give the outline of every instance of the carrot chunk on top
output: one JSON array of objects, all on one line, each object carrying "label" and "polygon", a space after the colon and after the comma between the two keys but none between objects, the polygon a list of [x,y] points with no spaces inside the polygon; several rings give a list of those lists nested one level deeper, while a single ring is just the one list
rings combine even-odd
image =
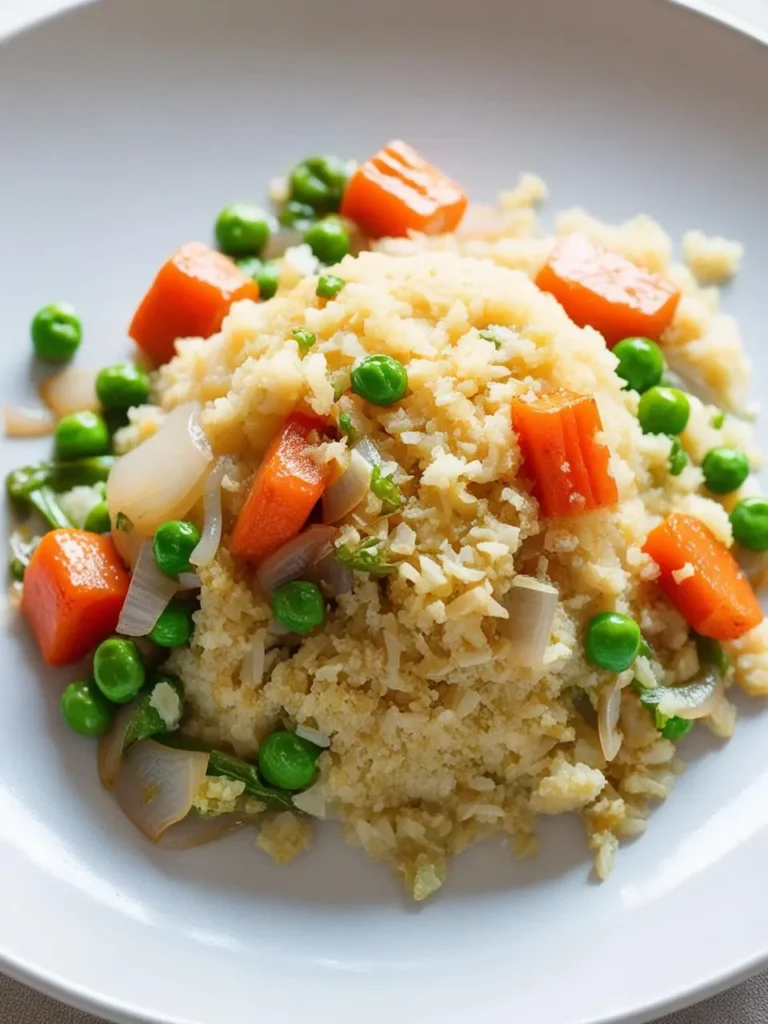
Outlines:
[{"label": "carrot chunk on top", "polygon": [[136,311],[129,328],[129,334],[155,364],[163,364],[175,355],[174,343],[179,337],[208,337],[218,330],[232,303],[241,299],[259,299],[258,284],[233,263],[231,259],[199,242],[191,242],[178,249],[163,266]]},{"label": "carrot chunk on top", "polygon": [[550,393],[539,395],[531,402],[516,398],[512,401],[512,423],[517,436],[523,458],[524,470],[532,479],[535,493],[544,516],[565,516],[579,514],[615,503],[619,497],[616,484],[608,468],[609,450],[596,439],[603,428],[595,398],[560,389]]},{"label": "carrot chunk on top", "polygon": [[648,534],[643,550],[660,566],[659,587],[692,628],[703,635],[721,641],[736,639],[762,621],[763,613],[754,591],[730,552],[698,518],[684,513],[672,513]]},{"label": "carrot chunk on top", "polygon": [[459,223],[467,207],[467,196],[459,185],[425,160],[410,145],[396,139],[360,166],[348,183],[341,205],[341,214],[357,223],[369,237],[405,237],[411,231],[433,234],[453,231]]},{"label": "carrot chunk on top", "polygon": [[593,243],[580,234],[571,234],[560,239],[535,280],[538,287],[554,296],[577,325],[593,327],[601,333],[610,347],[628,336],[643,336],[657,340],[672,321],[680,298],[679,289],[661,276],[637,266],[622,256]]},{"label": "carrot chunk on top", "polygon": [[295,411],[287,419],[265,456],[252,483],[244,505],[237,519],[231,540],[230,549],[233,555],[255,563],[259,562],[299,533],[326,487],[327,480],[326,473],[308,454],[307,438],[313,430],[321,430],[325,425],[322,420],[309,413]]},{"label": "carrot chunk on top", "polygon": [[25,572],[21,604],[22,610],[36,638],[44,659],[49,665],[63,665],[79,660],[114,631],[128,590],[129,577],[110,537],[73,529],[58,529],[45,534],[32,556]]}]

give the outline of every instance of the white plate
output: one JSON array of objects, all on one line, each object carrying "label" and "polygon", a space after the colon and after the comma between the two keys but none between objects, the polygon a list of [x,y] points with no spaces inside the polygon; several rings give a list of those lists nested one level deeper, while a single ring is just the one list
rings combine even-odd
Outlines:
[{"label": "white plate", "polygon": [[[0,257],[3,400],[31,393],[28,324],[31,312],[47,300],[70,299],[84,314],[87,342],[78,362],[96,366],[127,351],[124,325],[157,266],[178,242],[208,235],[217,209],[235,197],[260,197],[271,174],[313,150],[363,156],[394,135],[407,137],[486,200],[524,169],[539,171],[552,186],[553,207],[579,203],[612,220],[644,208],[677,235],[691,226],[744,239],[749,253],[745,271],[727,301],[740,315],[760,375],[768,373],[765,302],[768,54],[753,41],[657,0],[505,0],[322,0],[163,0],[114,0],[80,9],[10,41],[0,52]],[[485,1020],[551,1024],[643,1020],[745,974],[768,958],[768,771],[765,758],[768,719],[756,703],[746,707],[735,740],[721,751],[700,736],[685,745],[694,762],[643,838],[625,848],[607,885],[593,885],[581,830],[565,821],[544,828],[542,858],[526,865],[496,845],[459,857],[439,898],[419,909],[407,905],[394,878],[326,830],[317,851],[287,870],[275,867],[242,835],[213,848],[181,855],[163,854],[142,841],[98,785],[92,746],[67,733],[57,715],[57,695],[68,674],[44,673],[18,620],[8,615],[0,643],[0,962],[3,969],[94,1012],[120,1020],[207,1024],[250,1024],[255,1018],[330,1022],[467,1021],[480,1008]],[[45,444],[3,443],[2,470],[45,452]]]}]

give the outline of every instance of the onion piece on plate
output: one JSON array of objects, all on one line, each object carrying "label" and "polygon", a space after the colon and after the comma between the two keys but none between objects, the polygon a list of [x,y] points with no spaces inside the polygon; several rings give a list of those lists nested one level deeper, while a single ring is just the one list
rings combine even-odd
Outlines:
[{"label": "onion piece on plate", "polygon": [[147,838],[156,843],[169,827],[184,819],[191,810],[194,798],[206,776],[209,754],[205,752],[176,749],[149,739],[134,743],[125,755],[114,792],[119,806]]},{"label": "onion piece on plate", "polygon": [[326,596],[335,597],[352,592],[353,580],[351,571],[336,559],[333,553],[329,553],[313,566],[308,573],[308,578],[319,584]]},{"label": "onion piece on plate", "polygon": [[196,590],[202,588],[202,582],[197,573],[191,572],[179,573],[178,580],[178,590],[181,591]]},{"label": "onion piece on plate", "polygon": [[267,628],[261,628],[256,630],[243,660],[241,671],[241,677],[244,684],[250,687],[260,687],[263,681],[266,651],[265,641],[267,633]]},{"label": "onion piece on plate", "polygon": [[257,578],[260,588],[269,595],[274,589],[282,584],[301,577],[313,566],[330,552],[336,532],[334,527],[327,525],[319,525],[310,527],[279,548],[263,561],[257,570]]},{"label": "onion piece on plate", "polygon": [[99,411],[101,407],[95,388],[97,371],[89,368],[71,366],[41,382],[38,390],[41,398],[52,412],[59,418],[74,412],[85,411]]},{"label": "onion piece on plate", "polygon": [[120,708],[112,721],[108,730],[99,741],[98,754],[98,768],[99,776],[103,786],[108,790],[113,790],[117,783],[122,763],[124,742],[126,734],[130,724],[135,706],[135,700]]},{"label": "onion piece on plate", "polygon": [[317,729],[300,724],[296,728],[296,735],[321,748],[325,749],[330,746],[331,741],[327,734]]},{"label": "onion piece on plate", "polygon": [[380,465],[383,461],[380,453],[374,442],[370,438],[364,437],[355,443],[352,450],[360,454],[372,466]]},{"label": "onion piece on plate", "polygon": [[676,686],[663,686],[642,690],[642,701],[646,705],[654,705],[662,715],[690,720],[696,720],[707,716],[715,709],[724,691],[721,676],[715,667],[706,667],[692,683]]},{"label": "onion piece on plate", "polygon": [[151,536],[165,521],[183,518],[201,494],[213,456],[209,444],[201,426],[199,403],[191,402],[178,407],[171,412],[155,434],[116,461],[110,473],[107,485],[107,501],[113,528],[111,533],[120,552],[125,558],[130,538]]},{"label": "onion piece on plate", "polygon": [[262,252],[261,257],[264,261],[283,257],[287,249],[301,245],[303,242],[303,232],[292,228],[282,228],[279,230],[271,233]]},{"label": "onion piece on plate", "polygon": [[204,493],[204,521],[201,533],[201,539],[190,555],[191,564],[198,567],[209,565],[213,560],[220,544],[223,526],[221,492],[221,486],[225,471],[225,463],[219,463],[210,473],[205,484]]},{"label": "onion piece on plate", "polygon": [[28,438],[46,436],[51,434],[55,427],[55,420],[47,409],[30,406],[5,405],[3,412],[5,436],[13,438]]},{"label": "onion piece on plate", "polygon": [[169,827],[162,833],[157,841],[158,846],[166,850],[177,851],[189,849],[213,842],[242,828],[248,823],[244,815],[236,813],[228,813],[217,815],[202,815],[192,812],[180,821]]},{"label": "onion piece on plate", "polygon": [[153,629],[159,618],[178,589],[178,581],[166,575],[160,570],[154,557],[151,540],[145,540],[141,547],[117,625],[117,632],[125,636],[136,637],[146,636]]},{"label": "onion piece on plate", "polygon": [[612,761],[617,755],[624,739],[618,727],[621,705],[622,684],[617,678],[611,685],[600,693],[598,708],[598,730],[601,747],[607,761]]},{"label": "onion piece on plate", "polygon": [[353,448],[350,454],[350,461],[342,474],[324,493],[322,499],[323,523],[333,523],[343,518],[363,501],[368,492],[373,468],[371,463],[359,452]]},{"label": "onion piece on plate", "polygon": [[556,588],[531,576],[519,575],[514,578],[504,603],[510,619],[499,621],[499,631],[514,641],[514,652],[519,665],[536,668],[540,667],[549,642],[558,600],[558,592]]}]

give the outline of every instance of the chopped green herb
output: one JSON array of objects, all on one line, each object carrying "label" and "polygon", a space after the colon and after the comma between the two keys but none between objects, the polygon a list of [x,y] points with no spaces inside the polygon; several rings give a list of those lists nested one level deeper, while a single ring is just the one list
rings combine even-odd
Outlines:
[{"label": "chopped green herb", "polygon": [[319,277],[316,289],[316,295],[321,298],[328,299],[334,298],[344,287],[346,283],[344,280],[333,274],[324,274]]},{"label": "chopped green herb", "polygon": [[351,445],[357,440],[358,432],[353,423],[351,416],[347,413],[342,413],[339,417],[338,422],[338,426],[341,433],[348,438]]},{"label": "chopped green herb", "polygon": [[133,524],[129,517],[122,512],[118,512],[115,518],[115,529],[116,529],[129,535],[133,528]]},{"label": "chopped green herb", "polygon": [[695,722],[676,716],[667,719],[666,723],[659,730],[662,737],[675,742],[687,735],[693,727]]},{"label": "chopped green herb", "polygon": [[297,328],[292,331],[293,336],[297,341],[302,352],[308,351],[316,342],[316,337],[315,333],[304,328]]},{"label": "chopped green herb", "polygon": [[693,721],[684,719],[678,716],[668,716],[659,711],[653,688],[645,689],[636,678],[630,686],[638,696],[641,703],[651,715],[655,726],[663,738],[673,741],[679,740],[689,732],[693,726]]},{"label": "chopped green herb", "polygon": [[710,426],[715,429],[720,429],[723,427],[725,419],[725,414],[722,410],[718,410],[710,417]]},{"label": "chopped green herb", "polygon": [[27,495],[26,501],[30,508],[34,509],[52,529],[70,528],[74,525],[59,503],[56,494],[50,487],[45,486],[37,489]]},{"label": "chopped green herb", "polygon": [[29,536],[15,529],[10,535],[9,544],[11,556],[9,566],[12,577],[19,583],[23,580],[26,568],[33,553],[40,541],[40,537]]},{"label": "chopped green herb", "polygon": [[731,666],[731,659],[720,642],[696,633],[691,633],[696,644],[699,661],[702,665],[710,665],[716,668],[722,677],[726,676]]},{"label": "chopped green herb", "polygon": [[25,501],[30,493],[44,486],[50,487],[55,491],[67,491],[76,486],[91,486],[106,480],[114,463],[113,456],[93,456],[64,463],[46,462],[18,468],[7,475],[6,486],[9,496],[16,501]]},{"label": "chopped green herb", "polygon": [[669,471],[672,476],[680,475],[688,463],[688,457],[679,440],[676,436],[671,436],[671,445],[669,459]]},{"label": "chopped green herb", "polygon": [[501,347],[501,343],[495,334],[493,326],[479,331],[479,335],[482,339],[492,343],[497,350]]},{"label": "chopped green herb", "polygon": [[380,539],[375,537],[369,537],[354,548],[344,545],[339,546],[335,551],[335,557],[341,564],[350,569],[369,573],[376,576],[383,576],[395,571],[396,567],[394,563],[387,560],[385,551],[380,549],[382,543]]},{"label": "chopped green herb", "polygon": [[650,659],[654,656],[654,652],[652,647],[644,637],[641,637],[639,651],[639,655]]},{"label": "chopped green herb", "polygon": [[382,472],[380,465],[375,465],[372,471],[370,483],[370,488],[374,495],[380,499],[384,504],[386,508],[393,510],[400,508],[404,500],[402,494],[398,485],[394,482],[392,474],[385,476]]}]

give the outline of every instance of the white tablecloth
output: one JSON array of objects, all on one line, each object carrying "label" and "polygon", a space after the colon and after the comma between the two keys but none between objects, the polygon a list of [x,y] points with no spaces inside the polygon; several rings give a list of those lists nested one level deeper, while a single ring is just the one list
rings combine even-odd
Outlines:
[{"label": "white tablecloth", "polygon": [[[656,1024],[768,1024],[768,971],[749,981],[698,1005],[660,1019]],[[97,1018],[71,1009],[0,974],[0,1023],[5,1024],[103,1024]],[[713,12],[724,11],[733,22],[758,27],[768,34],[768,0],[678,0],[690,6]],[[75,5],[84,0],[0,0],[0,34],[52,11]]]}]

